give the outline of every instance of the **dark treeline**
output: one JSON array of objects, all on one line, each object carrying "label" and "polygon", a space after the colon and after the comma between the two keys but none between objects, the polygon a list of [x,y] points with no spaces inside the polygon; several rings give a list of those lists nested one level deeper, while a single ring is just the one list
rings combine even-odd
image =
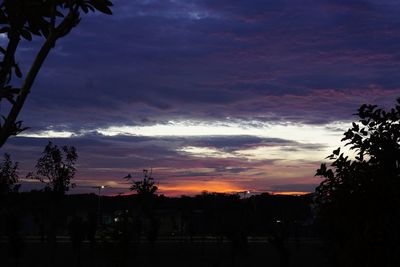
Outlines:
[{"label": "dark treeline", "polygon": [[[292,196],[263,194],[242,198],[237,194],[205,193],[192,197],[185,196],[174,198],[156,195],[145,196],[140,194],[121,196],[100,196],[95,194],[67,195],[55,198],[54,192],[46,190],[7,194],[7,205],[2,205],[0,220],[0,241],[5,247],[1,253],[2,258],[12,266],[30,266],[29,261],[34,259],[39,266],[82,266],[83,262],[105,266],[133,266],[132,261],[149,266],[155,266],[152,257],[160,254],[158,262],[164,257],[172,255],[172,259],[159,262],[184,266],[195,257],[203,261],[211,262],[217,266],[247,266],[246,261],[251,260],[258,263],[263,259],[262,255],[266,252],[274,256],[275,266],[289,266],[289,247],[316,236],[313,230],[312,195]],[[181,249],[185,249],[186,256],[180,255]],[[204,263],[198,262],[195,266],[204,266]],[[37,249],[48,253],[36,253]],[[297,254],[304,253],[298,249]]]},{"label": "dark treeline", "polygon": [[[279,235],[283,234],[288,237],[307,236],[312,235],[311,225],[313,218],[311,206],[312,200],[312,195],[297,196],[271,195],[266,193],[245,198],[233,194],[206,193],[193,197],[172,198],[163,196],[152,196],[149,206],[143,205],[143,200],[140,196],[135,194],[126,196],[100,196],[93,194],[71,195],[65,195],[61,203],[57,203],[57,223],[53,227],[54,222],[53,195],[49,192],[34,191],[27,193],[22,193],[10,195],[10,203],[18,203],[18,215],[21,227],[21,233],[28,235],[37,235],[43,238],[47,237],[49,231],[56,231],[56,235],[68,235],[71,222],[78,218],[83,222],[90,223],[98,235],[103,230],[111,231],[118,227],[118,223],[123,220],[128,220],[133,231],[137,231],[145,237],[145,229],[149,227],[149,220],[156,220],[159,228],[158,235],[165,237],[174,236],[217,236],[230,238],[239,233],[246,236],[275,236],[279,229]],[[7,215],[1,217],[1,231],[6,236]]]}]

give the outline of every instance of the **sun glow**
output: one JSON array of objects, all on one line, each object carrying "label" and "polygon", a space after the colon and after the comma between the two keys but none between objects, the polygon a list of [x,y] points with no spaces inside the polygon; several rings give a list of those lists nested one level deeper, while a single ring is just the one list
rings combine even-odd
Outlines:
[{"label": "sun glow", "polygon": [[186,181],[183,183],[170,184],[160,185],[159,188],[160,193],[165,194],[171,196],[176,196],[184,194],[191,195],[199,194],[205,191],[210,192],[225,193],[229,193],[242,192],[245,190],[239,186],[229,182],[221,181],[212,180],[208,181]]}]

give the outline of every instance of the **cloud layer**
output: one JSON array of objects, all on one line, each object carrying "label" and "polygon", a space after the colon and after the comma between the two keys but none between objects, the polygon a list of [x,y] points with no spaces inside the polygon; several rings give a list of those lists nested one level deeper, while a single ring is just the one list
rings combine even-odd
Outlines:
[{"label": "cloud layer", "polygon": [[[347,122],[354,119],[351,114],[363,103],[376,103],[389,108],[400,93],[400,58],[398,46],[400,39],[400,5],[395,1],[330,0],[282,1],[170,0],[117,0],[115,4],[114,15],[108,17],[96,14],[84,18],[79,26],[67,37],[59,42],[46,62],[35,84],[21,118],[30,129],[23,138],[15,138],[2,150],[12,152],[18,160],[31,166],[46,143],[46,138],[61,133],[55,143],[75,145],[81,155],[79,179],[117,181],[132,170],[152,167],[165,185],[176,185],[178,181],[207,180],[230,183],[232,188],[272,189],[276,186],[294,191],[298,188],[312,188],[314,171],[318,166],[315,151],[325,151],[338,141],[338,131],[333,125]],[[233,122],[254,130],[235,135],[215,136],[207,129],[201,137],[175,135],[167,137],[118,133],[108,137],[103,130],[170,125],[171,121],[201,123],[208,125],[226,124],[229,132]],[[313,142],[299,142],[289,126],[315,126],[330,130],[332,135],[325,131]],[[17,59],[24,67],[25,74],[39,44],[26,42]],[[266,123],[285,125],[289,134],[258,134]],[[261,153],[270,155],[259,160]]]}]

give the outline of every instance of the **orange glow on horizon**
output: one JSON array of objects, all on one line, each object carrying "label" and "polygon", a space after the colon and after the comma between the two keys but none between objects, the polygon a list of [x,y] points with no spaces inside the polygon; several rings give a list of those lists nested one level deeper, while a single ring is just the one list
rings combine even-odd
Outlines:
[{"label": "orange glow on horizon", "polygon": [[[168,197],[178,197],[183,195],[192,196],[201,194],[205,191],[211,193],[241,194],[248,191],[247,196],[254,195],[258,195],[264,193],[268,193],[272,195],[305,195],[313,192],[299,191],[275,191],[266,189],[261,191],[253,187],[246,187],[231,180],[219,181],[213,180],[201,181],[195,181],[191,180],[187,181],[175,181],[177,180],[164,184],[159,184],[158,187],[157,195],[164,195]],[[90,190],[97,194],[97,188],[94,192],[93,186],[106,185],[105,189],[101,191],[101,195],[106,196],[123,196],[137,194],[133,191],[130,191],[128,184],[119,184],[114,181],[102,181],[87,179],[80,179],[79,183],[86,183],[86,185],[79,187],[86,188],[90,188]]]},{"label": "orange glow on horizon", "polygon": [[312,192],[296,191],[290,191],[284,192],[284,191],[282,192],[272,192],[273,195],[304,195],[309,194]]},{"label": "orange glow on horizon", "polygon": [[245,191],[246,189],[240,187],[231,183],[222,181],[185,181],[185,184],[165,185],[159,185],[159,193],[164,194],[168,196],[193,195],[199,194],[205,191],[209,192],[224,193],[232,193]]},{"label": "orange glow on horizon", "polygon": [[[213,188],[217,190],[215,190],[201,186],[197,187],[185,186],[163,186],[156,194],[160,195],[161,194],[165,195],[169,197],[178,197],[184,195],[188,196],[201,194],[202,192],[206,191],[210,193],[226,193],[230,194],[241,193],[246,192],[246,190],[240,189],[234,189],[230,190],[224,189],[219,189]],[[285,192],[283,191],[281,192],[265,192],[274,195],[297,196],[307,195],[313,192],[297,191],[289,191]],[[126,196],[131,195],[137,193],[129,191],[131,192],[120,193],[116,194],[104,194],[110,196]],[[257,192],[248,191],[251,193],[257,195],[263,193],[256,191]]]}]

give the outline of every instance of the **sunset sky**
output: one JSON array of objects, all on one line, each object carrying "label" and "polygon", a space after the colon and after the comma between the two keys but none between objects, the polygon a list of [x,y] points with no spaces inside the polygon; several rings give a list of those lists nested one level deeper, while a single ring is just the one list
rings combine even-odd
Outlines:
[{"label": "sunset sky", "polygon": [[[11,139],[1,150],[10,153],[13,159],[20,162],[21,178],[32,169],[49,139],[58,145],[74,145],[79,156],[75,181],[78,186],[71,193],[96,192],[91,186],[109,185],[104,194],[127,193],[129,185],[123,178],[129,173],[140,179],[142,169],[152,169],[161,193],[168,195],[195,194],[204,190],[224,192],[244,191],[259,192],[311,192],[321,180],[313,175],[325,157],[339,145],[343,133],[356,118],[353,114],[362,103],[371,103],[391,108],[400,94],[400,2],[396,0],[367,1],[357,0],[166,0],[115,0],[112,17],[98,13],[83,17],[81,24],[57,44],[42,69],[20,117],[30,129]],[[25,74],[40,42],[24,42],[17,56]],[[39,188],[39,183],[24,180],[23,189]],[[0,43],[6,38],[0,35]]]}]

